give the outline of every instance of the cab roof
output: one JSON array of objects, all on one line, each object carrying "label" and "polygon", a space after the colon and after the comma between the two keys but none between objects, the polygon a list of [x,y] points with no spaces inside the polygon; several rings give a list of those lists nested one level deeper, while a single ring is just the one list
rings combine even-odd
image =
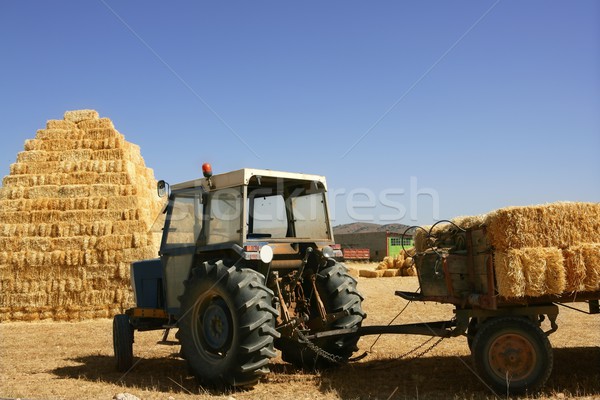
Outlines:
[{"label": "cab roof", "polygon": [[[246,168],[241,169],[225,173],[213,175],[210,179],[212,184],[211,190],[233,187],[244,185],[248,185],[252,177],[279,178],[286,180],[291,180],[315,182],[321,183],[326,190],[327,188],[325,176],[307,174],[258,169]],[[171,190],[183,190],[201,186],[208,189],[208,183],[206,178],[201,178],[172,185]]]}]

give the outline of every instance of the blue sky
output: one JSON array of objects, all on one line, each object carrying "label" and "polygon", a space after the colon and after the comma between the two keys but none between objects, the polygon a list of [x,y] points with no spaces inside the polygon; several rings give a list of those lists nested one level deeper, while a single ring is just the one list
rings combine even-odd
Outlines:
[{"label": "blue sky", "polygon": [[0,132],[4,141],[0,149],[0,172],[5,176],[23,145],[49,119],[61,118],[65,110],[91,108],[111,119],[128,140],[140,145],[147,165],[153,168],[157,177],[173,182],[199,177],[201,162],[210,161],[216,173],[249,166],[326,175],[333,195],[334,224],[345,223],[357,218],[376,222],[429,223],[434,219],[482,213],[504,206],[533,204],[562,200],[599,202],[600,194],[600,3],[593,1],[546,1],[300,2],[168,2],[104,1],[0,1]]}]

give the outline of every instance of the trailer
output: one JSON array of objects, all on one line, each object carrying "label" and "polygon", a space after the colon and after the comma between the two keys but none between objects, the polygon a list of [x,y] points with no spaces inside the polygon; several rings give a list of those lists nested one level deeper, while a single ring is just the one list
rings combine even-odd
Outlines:
[{"label": "trailer", "polygon": [[[438,237],[432,234],[433,227],[427,232],[431,246],[414,256],[420,287],[420,292],[395,291],[396,295],[406,300],[451,304],[455,306],[453,318],[446,321],[384,326],[365,326],[352,329],[316,333],[306,339],[311,340],[333,335],[348,335],[410,334],[443,337],[466,336],[476,372],[489,388],[499,395],[507,393],[518,394],[535,391],[544,385],[551,373],[553,365],[553,352],[548,336],[558,329],[557,320],[560,305],[577,302],[587,304],[587,314],[599,314],[600,291],[568,293],[535,297],[507,298],[499,296],[495,276],[494,251],[487,239],[485,228],[475,229],[464,229],[457,227]],[[541,325],[544,320],[549,321],[550,329],[543,331]]]}]

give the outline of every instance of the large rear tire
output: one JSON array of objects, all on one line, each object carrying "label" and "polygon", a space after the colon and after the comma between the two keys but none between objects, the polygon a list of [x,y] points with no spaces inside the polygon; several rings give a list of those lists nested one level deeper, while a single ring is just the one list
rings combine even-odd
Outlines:
[{"label": "large rear tire", "polygon": [[[311,332],[359,327],[366,316],[361,305],[363,298],[356,289],[357,281],[349,275],[345,266],[330,259],[329,264],[317,274],[316,285],[320,297],[323,302],[327,313],[347,312],[347,315],[327,324],[320,329]],[[277,346],[282,352],[282,359],[300,368],[314,370],[329,367],[335,362],[314,351],[306,345],[288,338],[283,338],[277,341]],[[358,336],[343,335],[343,336],[324,338],[313,342],[317,347],[334,356],[337,362],[346,362],[357,349]],[[312,287],[307,287],[304,292],[310,296],[313,318],[319,315],[317,309]]]},{"label": "large rear tire", "polygon": [[272,306],[273,292],[264,285],[264,277],[255,271],[237,266],[228,267],[221,260],[213,263],[207,261],[194,269],[189,280],[185,282],[185,290],[181,300],[181,315],[178,321],[179,328],[178,335],[181,345],[181,351],[191,370],[203,385],[249,387],[256,384],[261,376],[269,372],[267,365],[271,357],[275,357],[274,340],[280,334],[274,329],[277,312]]},{"label": "large rear tire", "polygon": [[125,314],[117,314],[113,320],[113,344],[117,370],[120,372],[126,372],[133,366],[133,353],[134,329],[130,323],[129,316]]},{"label": "large rear tire", "polygon": [[536,391],[546,382],[552,370],[553,362],[553,355],[550,343],[545,333],[529,319],[514,317],[504,317],[494,319],[479,325],[473,341],[472,355],[477,373],[500,397],[508,393],[517,394]]}]

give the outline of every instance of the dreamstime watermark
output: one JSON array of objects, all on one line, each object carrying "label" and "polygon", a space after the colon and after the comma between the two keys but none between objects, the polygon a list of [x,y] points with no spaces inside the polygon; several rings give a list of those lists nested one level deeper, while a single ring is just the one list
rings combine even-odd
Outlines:
[{"label": "dreamstime watermark", "polygon": [[327,215],[332,222],[349,218],[353,221],[362,222],[392,222],[405,221],[416,222],[425,215],[439,221],[440,209],[440,196],[437,190],[433,188],[420,186],[417,177],[410,177],[408,188],[392,187],[377,191],[364,187],[348,189],[344,188],[333,189],[327,192],[323,183],[318,181],[300,181],[279,179],[274,183],[256,186],[228,188],[215,191],[205,195],[182,196],[176,199],[171,221],[196,220],[208,218],[212,221],[232,222],[241,224],[243,215],[247,216],[246,223],[262,228],[287,226],[291,222],[298,224],[325,222]]},{"label": "dreamstime watermark", "polygon": [[[356,188],[349,190],[343,189],[333,189],[329,194],[331,220],[335,221],[341,206],[352,221],[371,222],[375,221],[388,222],[403,220],[408,216],[408,220],[416,222],[422,213],[419,211],[424,211],[435,220],[439,220],[440,210],[440,197],[437,189],[425,187],[419,187],[417,178],[413,176],[410,181],[408,190],[400,187],[383,189],[378,193],[368,188]],[[430,210],[422,210],[426,202]],[[405,204],[408,199],[408,210]]]}]

